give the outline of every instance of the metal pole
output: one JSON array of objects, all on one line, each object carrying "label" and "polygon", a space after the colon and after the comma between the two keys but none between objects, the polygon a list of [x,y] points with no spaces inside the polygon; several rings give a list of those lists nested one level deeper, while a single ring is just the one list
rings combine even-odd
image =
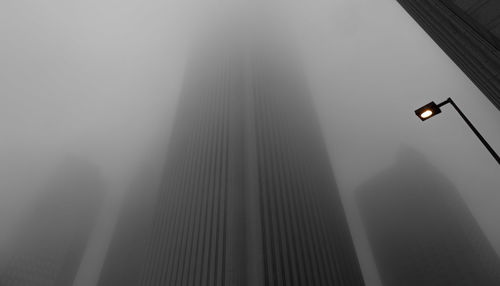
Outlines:
[{"label": "metal pole", "polygon": [[437,105],[440,107],[445,104],[447,103],[451,103],[451,104],[456,110],[460,115],[462,118],[472,130],[479,139],[488,150],[497,162],[499,165],[500,163],[500,158],[499,156],[488,143],[479,132],[468,119],[458,107],[451,98],[448,98],[448,99]]}]

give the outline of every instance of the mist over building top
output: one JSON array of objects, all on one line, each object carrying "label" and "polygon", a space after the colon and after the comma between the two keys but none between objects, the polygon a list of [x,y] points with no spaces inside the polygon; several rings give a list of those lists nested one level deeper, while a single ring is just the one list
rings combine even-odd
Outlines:
[{"label": "mist over building top", "polygon": [[[199,62],[205,62],[205,65],[213,67],[216,62],[232,56],[233,60],[240,59],[261,59],[260,65],[266,62],[269,67],[278,65],[293,64],[298,65],[302,59],[298,47],[298,40],[291,27],[289,19],[279,12],[273,13],[268,9],[262,9],[259,5],[244,3],[239,3],[235,5],[227,5],[222,9],[214,11],[205,19],[200,20],[200,26],[192,37],[190,54],[190,64],[200,68]],[[292,68],[285,68],[280,71],[302,70],[296,66]]]}]

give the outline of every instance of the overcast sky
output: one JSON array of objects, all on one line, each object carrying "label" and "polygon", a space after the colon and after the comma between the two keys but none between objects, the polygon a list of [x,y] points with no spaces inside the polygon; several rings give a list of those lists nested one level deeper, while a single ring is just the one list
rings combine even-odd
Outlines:
[{"label": "overcast sky", "polygon": [[99,165],[108,180],[113,197],[119,199],[127,177],[153,149],[162,149],[169,135],[182,80],[189,44],[201,25],[222,10],[259,9],[286,20],[299,40],[310,85],[354,236],[368,286],[379,284],[352,196],[357,186],[392,164],[399,145],[405,143],[415,147],[454,182],[496,249],[500,253],[500,211],[500,168],[449,105],[440,116],[422,124],[412,111],[432,100],[438,102],[451,96],[495,149],[500,152],[500,113],[394,0],[337,0],[273,1],[252,5],[227,1],[94,0],[78,1],[53,0],[49,1],[1,0],[0,5],[0,166],[0,229],[7,229],[29,203],[52,168],[67,154],[80,155]]}]

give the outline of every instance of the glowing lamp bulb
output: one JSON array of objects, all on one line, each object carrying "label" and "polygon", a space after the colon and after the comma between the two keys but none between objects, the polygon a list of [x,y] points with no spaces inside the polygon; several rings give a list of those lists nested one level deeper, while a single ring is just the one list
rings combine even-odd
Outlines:
[{"label": "glowing lamp bulb", "polygon": [[434,113],[430,110],[426,110],[422,113],[421,113],[420,117],[423,118],[427,118],[429,117]]}]

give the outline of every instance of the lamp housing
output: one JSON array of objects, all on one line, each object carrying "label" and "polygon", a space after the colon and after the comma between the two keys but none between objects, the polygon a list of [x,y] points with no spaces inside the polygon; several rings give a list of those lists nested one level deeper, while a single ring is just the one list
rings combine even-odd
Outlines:
[{"label": "lamp housing", "polygon": [[415,110],[415,114],[423,121],[424,121],[442,112],[439,106],[433,101],[429,103]]}]

